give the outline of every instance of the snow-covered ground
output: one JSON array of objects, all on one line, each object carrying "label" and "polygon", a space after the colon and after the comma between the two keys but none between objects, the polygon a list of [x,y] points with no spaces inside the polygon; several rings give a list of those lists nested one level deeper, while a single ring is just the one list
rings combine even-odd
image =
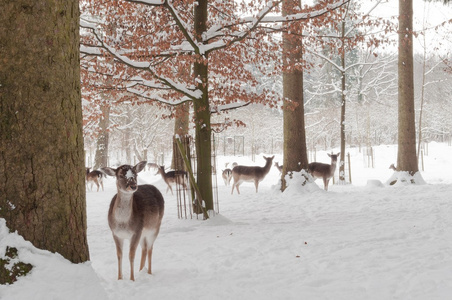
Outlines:
[{"label": "snow-covered ground", "polygon": [[[144,271],[137,274],[135,282],[117,279],[117,262],[114,243],[107,222],[107,211],[112,196],[116,193],[114,179],[110,177],[105,182],[105,192],[87,192],[88,237],[91,261],[80,265],[70,264],[59,255],[36,249],[16,234],[9,234],[3,220],[0,221],[0,256],[4,254],[4,245],[16,245],[22,261],[33,263],[35,267],[30,275],[9,286],[0,286],[0,299],[32,299],[287,299],[450,299],[452,292],[452,181],[452,147],[444,144],[431,143],[424,159],[425,170],[421,173],[426,185],[377,186],[374,181],[369,185],[367,180],[378,180],[385,184],[394,172],[387,167],[396,161],[397,152],[395,146],[380,146],[375,148],[375,168],[366,168],[363,155],[354,149],[350,150],[352,165],[352,185],[332,185],[326,193],[320,180],[306,188],[301,188],[293,183],[285,193],[278,192],[279,171],[274,167],[261,183],[257,195],[252,183],[241,184],[241,194],[233,193],[218,177],[219,215],[209,220],[177,218],[176,197],[166,193],[165,183],[153,170],[139,173],[140,182],[155,184],[165,196],[166,210],[160,234],[155,243],[153,257],[153,276]],[[253,165],[263,165],[265,160],[257,155],[255,164],[247,157],[219,157],[218,169],[224,168],[225,162]],[[317,161],[330,163],[326,152],[317,152]],[[130,276],[126,257],[123,267],[125,279]],[[140,250],[134,263],[137,272]],[[274,161],[282,162],[281,155],[276,155]]]}]

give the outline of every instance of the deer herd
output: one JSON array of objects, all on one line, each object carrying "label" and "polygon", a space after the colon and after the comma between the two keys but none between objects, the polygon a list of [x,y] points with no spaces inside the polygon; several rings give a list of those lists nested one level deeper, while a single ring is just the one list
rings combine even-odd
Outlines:
[{"label": "deer herd", "polygon": [[[164,199],[161,192],[154,186],[149,184],[138,185],[137,174],[147,167],[149,172],[152,168],[158,170],[155,175],[160,174],[167,186],[166,194],[170,190],[172,195],[174,185],[184,189],[189,185],[186,171],[166,171],[164,166],[160,166],[154,163],[149,163],[142,161],[134,166],[125,164],[116,168],[106,167],[91,171],[86,167],[86,185],[92,191],[95,184],[98,192],[100,187],[104,190],[103,179],[107,175],[115,177],[117,192],[112,198],[108,212],[108,222],[116,248],[118,267],[118,280],[123,278],[122,268],[123,248],[124,240],[129,240],[130,280],[135,280],[134,271],[134,262],[136,250],[139,244],[142,250],[141,254],[140,271],[144,268],[147,260],[147,273],[151,274],[153,245],[159,233],[164,211]],[[264,156],[265,166],[246,166],[233,163],[231,168],[225,168],[222,172],[222,177],[226,186],[230,186],[232,181],[231,195],[235,190],[240,194],[239,186],[244,182],[253,182],[257,194],[259,184],[269,172],[273,163],[274,156],[268,157]],[[328,154],[331,158],[331,164],[315,162],[309,163],[308,172],[314,179],[319,178],[323,180],[325,190],[328,190],[329,181],[334,175],[339,154]],[[275,166],[281,174],[284,167],[275,162]]]}]

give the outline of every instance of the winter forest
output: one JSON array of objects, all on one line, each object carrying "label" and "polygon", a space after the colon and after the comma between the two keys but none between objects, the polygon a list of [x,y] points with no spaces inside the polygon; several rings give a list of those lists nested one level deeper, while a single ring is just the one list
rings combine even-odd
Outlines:
[{"label": "winter forest", "polygon": [[452,290],[452,204],[452,178],[447,170],[452,168],[452,1],[446,0],[79,0],[36,0],[32,3],[0,2],[0,299],[348,299],[448,299]]},{"label": "winter forest", "polygon": [[[234,148],[227,141],[237,136],[244,137],[243,154],[281,153],[283,148],[283,72],[285,68],[295,68],[298,64],[303,70],[303,97],[305,113],[306,141],[309,151],[332,149],[340,145],[341,93],[346,94],[345,133],[347,147],[371,147],[376,145],[397,143],[397,16],[387,12],[393,12],[395,3],[384,1],[353,1],[337,9],[327,16],[303,22],[298,30],[303,37],[299,45],[304,57],[290,65],[284,66],[281,53],[282,31],[280,22],[272,21],[257,25],[252,37],[236,42],[240,28],[230,29],[223,24],[234,23],[225,16],[237,18],[253,11],[264,13],[260,1],[254,1],[245,6],[226,1],[209,5],[211,35],[207,39],[219,45],[211,46],[208,79],[212,123],[219,127],[213,128],[219,154],[234,154]],[[176,134],[173,120],[181,115],[178,104],[193,96],[181,90],[195,84],[187,66],[192,60],[192,51],[181,31],[186,27],[169,28],[165,9],[132,3],[123,3],[119,8],[106,2],[104,8],[88,2],[82,6],[82,42],[83,103],[85,146],[90,164],[96,167],[95,158],[106,148],[113,163],[145,159],[154,162],[162,162],[162,155],[170,155],[173,145],[168,139],[169,133]],[[440,9],[428,2],[414,1],[418,17],[415,24],[414,84],[417,130],[421,131],[421,141],[449,142],[451,125],[449,98],[451,86],[447,79],[450,74],[450,40],[444,38],[450,34],[450,23],[442,23],[423,14],[433,15]],[[138,62],[130,62],[121,53],[132,53],[140,48],[149,58],[144,59],[141,53],[133,53]],[[344,51],[345,89],[341,88],[341,51]],[[186,12],[191,5],[185,0],[174,13]],[[186,131],[194,137],[193,113]],[[151,22],[139,19],[149,11],[154,16]],[[214,21],[227,28],[215,32]],[[102,43],[96,40],[109,33],[108,40]],[[174,35],[151,35],[163,30]],[[92,23],[103,14],[105,22]],[[143,63],[156,67],[146,69],[140,68]],[[276,6],[269,14],[279,14]],[[144,13],[131,15],[139,8]],[[181,13],[180,18],[191,18],[191,14],[186,16]],[[192,26],[185,19],[185,26]],[[342,49],[341,41],[347,41]],[[228,43],[235,44],[225,48]]]}]

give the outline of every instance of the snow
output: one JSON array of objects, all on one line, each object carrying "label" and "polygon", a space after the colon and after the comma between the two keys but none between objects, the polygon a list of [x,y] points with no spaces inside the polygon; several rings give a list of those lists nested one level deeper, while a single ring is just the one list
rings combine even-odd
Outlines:
[{"label": "snow", "polygon": [[[9,234],[4,221],[0,220],[0,256],[4,256],[6,244],[18,247],[20,259],[35,266],[30,275],[19,279],[14,285],[0,286],[1,300],[20,299],[278,299],[449,299],[452,292],[452,177],[448,171],[452,167],[451,146],[430,142],[421,175],[426,184],[389,186],[386,182],[394,173],[388,166],[396,161],[397,151],[395,145],[374,147],[375,168],[366,168],[367,159],[356,149],[349,149],[352,163],[352,185],[330,185],[328,193],[323,190],[321,179],[301,187],[300,177],[295,176],[285,193],[278,192],[279,171],[274,167],[259,185],[259,193],[255,193],[254,183],[241,184],[241,194],[231,194],[231,186],[225,187],[220,174],[226,162],[264,166],[265,160],[258,154],[253,163],[249,157],[218,157],[218,191],[220,203],[220,214],[209,220],[177,218],[176,197],[165,193],[166,186],[160,176],[151,171],[139,172],[139,183],[152,183],[162,191],[166,202],[166,209],[160,233],[154,245],[152,275],[148,275],[145,270],[136,274],[136,281],[117,280],[117,263],[114,243],[107,222],[107,212],[111,198],[116,193],[114,178],[104,180],[105,192],[87,192],[88,239],[91,261],[83,264],[71,264],[59,255],[35,248],[16,234]],[[123,265],[124,278],[128,278],[130,273],[126,250]],[[329,163],[325,150],[316,154],[317,161]],[[140,253],[138,249],[134,267],[137,273]],[[276,154],[274,161],[282,162],[281,155]]]}]

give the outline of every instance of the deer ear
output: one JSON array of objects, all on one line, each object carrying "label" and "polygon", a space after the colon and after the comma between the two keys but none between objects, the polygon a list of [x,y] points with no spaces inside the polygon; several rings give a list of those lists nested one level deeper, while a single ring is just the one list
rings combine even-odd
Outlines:
[{"label": "deer ear", "polygon": [[328,156],[331,157],[331,154],[327,153]]},{"label": "deer ear", "polygon": [[101,171],[110,176],[112,176],[116,177],[116,169],[115,169],[108,167],[104,167],[99,169],[101,170]]},{"label": "deer ear", "polygon": [[136,173],[138,173],[144,169],[146,165],[147,161],[142,161],[138,163],[132,168],[134,169]]}]

